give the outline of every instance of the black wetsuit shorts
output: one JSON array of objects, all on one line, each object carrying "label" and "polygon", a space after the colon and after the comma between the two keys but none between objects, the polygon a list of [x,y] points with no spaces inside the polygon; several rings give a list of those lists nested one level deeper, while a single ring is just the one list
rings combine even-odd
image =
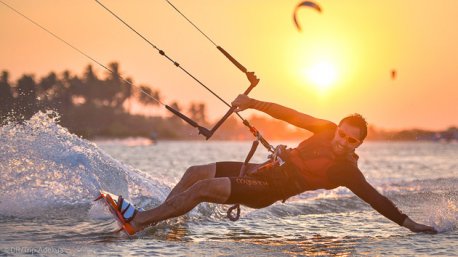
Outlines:
[{"label": "black wetsuit shorts", "polygon": [[277,201],[282,199],[277,188],[267,181],[267,179],[256,177],[244,176],[246,177],[239,177],[240,170],[243,163],[241,162],[216,162],[216,170],[215,177],[228,177],[231,182],[231,193],[229,198],[225,204],[241,204],[253,208],[262,208],[270,205]]}]

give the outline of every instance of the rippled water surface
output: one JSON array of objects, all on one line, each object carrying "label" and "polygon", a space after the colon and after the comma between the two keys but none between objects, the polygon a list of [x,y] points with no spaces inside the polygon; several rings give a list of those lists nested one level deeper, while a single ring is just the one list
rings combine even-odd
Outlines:
[{"label": "rippled water surface", "polygon": [[[58,125],[56,121],[45,114],[38,114],[22,125],[9,124],[0,128],[0,255],[38,254],[43,256],[64,254],[74,256],[158,255],[171,256],[349,256],[399,255],[410,256],[455,256],[458,252],[458,144],[413,142],[399,143],[367,142],[358,149],[361,169],[370,183],[397,204],[399,208],[413,219],[435,227],[440,233],[436,235],[414,234],[381,216],[345,188],[308,192],[261,210],[242,208],[242,217],[237,223],[225,219],[226,206],[201,204],[186,216],[161,223],[132,238],[111,232],[117,228],[106,208],[92,201],[100,188],[125,196],[142,208],[151,208],[162,202],[188,166],[224,160],[243,160],[250,146],[250,142],[162,142],[152,144],[142,139],[108,140],[91,142],[77,137]],[[259,149],[253,160],[261,162],[266,158],[266,151]],[[299,142],[286,142],[292,147]]]}]

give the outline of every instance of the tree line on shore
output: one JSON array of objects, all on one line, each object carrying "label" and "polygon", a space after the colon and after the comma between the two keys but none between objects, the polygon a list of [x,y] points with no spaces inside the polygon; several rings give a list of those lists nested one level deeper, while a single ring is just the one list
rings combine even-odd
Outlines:
[{"label": "tree line on shore", "polygon": [[[73,74],[68,70],[61,73],[51,72],[37,80],[34,75],[24,74],[15,82],[10,81],[9,71],[2,71],[0,78],[0,119],[2,123],[9,121],[21,122],[28,119],[38,111],[53,110],[60,114],[60,124],[65,127],[71,132],[87,138],[91,138],[99,136],[110,137],[147,136],[153,132],[164,138],[176,138],[183,126],[175,117],[149,117],[142,115],[134,115],[130,113],[133,104],[140,105],[145,108],[157,108],[159,103],[146,95],[149,94],[160,101],[160,92],[146,85],[133,86],[132,78],[120,79],[121,72],[118,63],[112,62],[107,66],[112,72],[102,78],[96,74],[92,66],[88,65],[84,70],[82,75]],[[191,118],[197,121],[205,120],[205,105],[201,103],[192,103],[188,112]],[[171,104],[175,109],[182,110],[177,102]]]},{"label": "tree line on shore", "polygon": [[[73,74],[68,70],[61,73],[51,72],[37,80],[34,75],[24,74],[14,82],[10,81],[9,71],[3,70],[0,79],[0,122],[20,122],[28,119],[38,111],[53,110],[60,114],[60,124],[65,127],[71,132],[86,138],[103,137],[152,137],[162,139],[194,139],[201,138],[194,128],[185,123],[179,118],[171,114],[167,116],[149,116],[131,113],[132,105],[136,104],[146,108],[161,108],[157,102],[146,94],[150,95],[159,100],[161,99],[160,92],[146,85],[132,86],[133,82],[131,78],[127,78],[128,83],[120,78],[121,72],[118,63],[112,62],[108,66],[112,72],[101,78],[95,73],[92,66],[88,65],[80,76]],[[367,139],[379,140],[458,140],[458,129],[454,127],[441,131],[408,130],[395,132],[380,131],[371,125]],[[250,122],[261,129],[264,136],[272,140],[292,140],[306,137],[311,134],[303,130],[289,126],[283,122],[261,116],[251,116]],[[252,139],[251,133],[232,115],[218,130],[212,138],[226,140],[241,140]],[[208,128],[213,125],[207,119],[205,103],[192,103],[186,108],[175,102],[169,105],[179,111],[184,113],[198,123]]]}]

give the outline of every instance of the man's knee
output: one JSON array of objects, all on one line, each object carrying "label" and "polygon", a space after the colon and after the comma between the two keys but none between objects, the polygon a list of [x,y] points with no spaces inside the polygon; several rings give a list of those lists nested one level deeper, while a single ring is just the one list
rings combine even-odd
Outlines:
[{"label": "man's knee", "polygon": [[192,166],[187,169],[183,177],[188,181],[194,182],[205,179],[209,179],[214,178],[216,170],[216,166],[213,162],[212,164],[202,165]]}]

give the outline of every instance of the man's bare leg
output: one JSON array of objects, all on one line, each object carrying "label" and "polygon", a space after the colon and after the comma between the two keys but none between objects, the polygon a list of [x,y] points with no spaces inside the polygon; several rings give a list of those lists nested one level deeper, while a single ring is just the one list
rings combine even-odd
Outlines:
[{"label": "man's bare leg", "polygon": [[215,178],[216,168],[216,163],[210,163],[212,164],[200,165],[192,166],[187,169],[180,180],[175,186],[169,194],[166,199],[167,200],[176,195],[185,191],[195,183],[201,180],[210,179]]},{"label": "man's bare leg", "polygon": [[[166,199],[167,200],[176,195],[186,190],[190,187],[195,183],[202,180],[215,178],[216,170],[216,163],[211,163],[211,164],[191,166],[185,172],[183,176],[180,180],[175,186],[170,193]],[[249,174],[249,171],[257,168],[261,164],[253,164],[249,163],[247,169]]]},{"label": "man's bare leg", "polygon": [[202,202],[218,203],[223,204],[228,200],[231,192],[231,184],[230,179],[226,177],[217,178],[201,180],[195,183],[183,192],[175,194],[176,195],[170,197],[162,204],[157,207],[147,211],[138,212],[133,221],[132,224],[136,229],[138,231],[151,224],[171,218],[180,216],[185,214],[191,210],[197,205]]}]

